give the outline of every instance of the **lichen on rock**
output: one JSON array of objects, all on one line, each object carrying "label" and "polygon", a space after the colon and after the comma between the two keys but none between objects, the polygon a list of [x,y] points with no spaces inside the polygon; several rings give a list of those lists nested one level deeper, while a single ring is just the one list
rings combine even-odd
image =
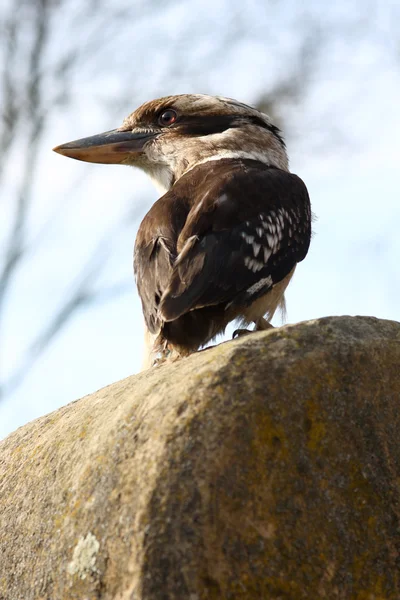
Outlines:
[{"label": "lichen on rock", "polygon": [[86,576],[96,572],[96,556],[99,550],[100,546],[99,542],[93,534],[90,531],[85,537],[81,536],[77,544],[74,549],[72,561],[68,564],[68,572],[71,576],[76,575],[83,580],[86,579]]}]

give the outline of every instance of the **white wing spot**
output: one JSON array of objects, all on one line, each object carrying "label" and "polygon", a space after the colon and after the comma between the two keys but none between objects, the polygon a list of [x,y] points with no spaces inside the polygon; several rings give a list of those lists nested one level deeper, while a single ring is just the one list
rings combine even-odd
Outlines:
[{"label": "white wing spot", "polygon": [[292,215],[287,210],[283,209],[282,208],[281,212],[284,217],[291,226],[293,223]]},{"label": "white wing spot", "polygon": [[241,236],[247,243],[252,244],[254,241],[254,236],[248,235],[244,232],[241,232]]},{"label": "white wing spot", "polygon": [[279,237],[275,236],[276,235],[271,235],[268,233],[267,232],[266,236],[269,248],[274,252],[275,252],[279,242]]},{"label": "white wing spot", "polygon": [[265,247],[263,249],[264,259],[264,261],[266,264],[271,255],[271,250],[269,248]]},{"label": "white wing spot", "polygon": [[[252,245],[254,257],[245,257],[245,265],[254,272],[258,271],[262,268],[261,259],[265,265],[272,255],[279,251],[284,234],[288,237],[288,245],[292,244],[291,240],[295,238],[300,229],[297,225],[299,215],[294,211],[290,211],[284,208],[280,208],[266,213],[258,213],[258,226],[254,228],[254,221],[253,224],[255,235],[250,235],[246,232],[241,232],[241,236],[248,244]],[[246,226],[251,226],[250,222],[246,220]],[[262,248],[262,254],[259,253]]]},{"label": "white wing spot", "polygon": [[258,292],[261,289],[266,286],[271,286],[272,284],[272,280],[271,276],[269,276],[266,278],[261,279],[246,290],[247,293],[251,295]]},{"label": "white wing spot", "polygon": [[260,270],[264,267],[263,263],[250,257],[245,257],[244,262],[247,267],[254,272],[256,272]]}]

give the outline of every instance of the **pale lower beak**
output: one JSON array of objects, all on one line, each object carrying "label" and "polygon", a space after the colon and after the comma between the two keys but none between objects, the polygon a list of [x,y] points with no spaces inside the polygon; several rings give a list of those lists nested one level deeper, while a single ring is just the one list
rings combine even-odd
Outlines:
[{"label": "pale lower beak", "polygon": [[53,148],[54,151],[68,157],[87,162],[107,164],[118,164],[132,159],[143,151],[144,146],[147,141],[159,135],[159,132],[143,132],[121,131],[117,129],[89,137],[76,140]]}]

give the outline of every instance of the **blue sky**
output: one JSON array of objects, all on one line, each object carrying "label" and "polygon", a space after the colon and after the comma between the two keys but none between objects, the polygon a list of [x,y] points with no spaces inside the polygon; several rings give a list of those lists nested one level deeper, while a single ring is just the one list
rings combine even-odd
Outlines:
[{"label": "blue sky", "polygon": [[[115,300],[80,311],[39,359],[17,390],[0,404],[0,438],[24,423],[139,370],[142,357],[143,328],[140,305],[132,276],[132,249],[139,220],[127,217],[135,209],[141,218],[158,195],[144,175],[136,170],[115,166],[84,165],[52,153],[51,146],[119,125],[125,114],[147,99],[169,93],[195,92],[220,94],[251,103],[285,65],[297,40],[289,21],[280,25],[280,47],[271,58],[262,45],[262,22],[256,26],[261,30],[248,37],[213,64],[206,63],[207,75],[190,78],[190,69],[181,77],[177,76],[172,90],[159,82],[157,69],[145,71],[150,74],[131,105],[104,109],[104,88],[118,96],[124,85],[123,59],[117,56],[115,69],[106,64],[89,85],[83,74],[76,80],[68,113],[58,113],[41,149],[35,188],[36,199],[30,222],[31,239],[44,238],[16,280],[9,299],[1,357],[3,370],[10,373],[38,326],[44,324],[101,237],[115,224],[115,230],[104,250],[98,284],[123,281],[127,283],[127,292]],[[374,27],[357,41],[339,36],[330,43],[313,71],[313,80],[304,97],[296,106],[282,106],[292,170],[306,181],[317,218],[309,255],[299,266],[287,294],[287,323],[330,315],[361,314],[399,320],[400,277],[399,273],[400,243],[397,230],[400,219],[400,204],[397,186],[400,125],[398,102],[400,95],[399,68],[382,39],[390,24],[385,14],[378,13]],[[157,67],[166,69],[166,50],[195,26],[171,12],[168,31],[159,33],[166,44]],[[213,32],[192,55],[199,60],[207,56]],[[9,164],[9,181],[18,176],[18,162]],[[344,19],[338,7],[329,17],[339,23]],[[44,236],[43,225],[50,217],[49,235]],[[154,60],[160,55],[158,46],[154,51]]]}]

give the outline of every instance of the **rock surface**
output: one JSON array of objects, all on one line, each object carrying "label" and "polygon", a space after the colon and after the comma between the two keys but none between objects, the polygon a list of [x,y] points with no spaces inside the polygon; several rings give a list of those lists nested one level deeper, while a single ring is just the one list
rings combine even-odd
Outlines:
[{"label": "rock surface", "polygon": [[204,600],[299,600],[303,599],[388,600],[400,598],[400,324],[366,317],[331,317],[256,334],[209,349],[174,364],[161,366],[110,386],[20,428],[0,444],[0,599],[5,600]]}]

